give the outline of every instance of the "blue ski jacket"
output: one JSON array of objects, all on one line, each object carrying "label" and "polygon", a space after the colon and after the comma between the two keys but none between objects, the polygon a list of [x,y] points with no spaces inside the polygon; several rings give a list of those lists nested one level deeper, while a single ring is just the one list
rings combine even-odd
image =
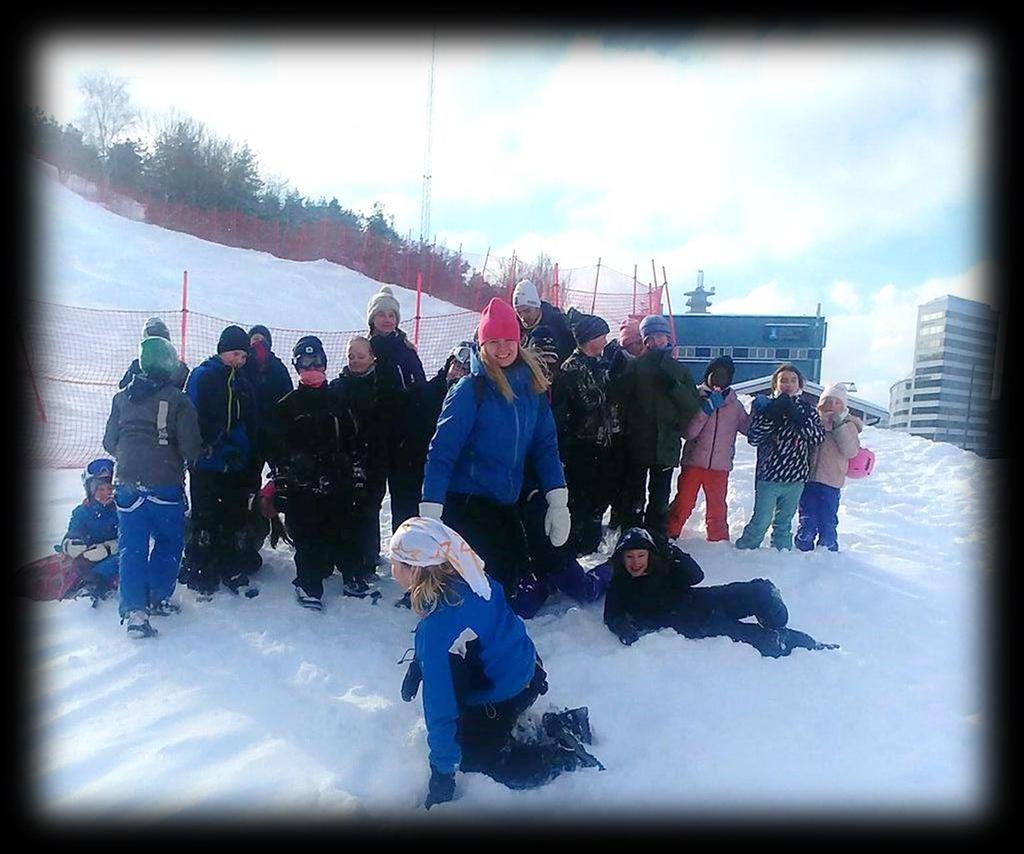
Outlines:
[{"label": "blue ski jacket", "polygon": [[[482,496],[503,505],[515,503],[519,499],[528,455],[543,493],[566,485],[558,451],[556,427],[548,397],[533,390],[531,371],[521,360],[504,370],[515,396],[510,403],[503,398],[474,351],[471,357],[471,375],[460,379],[447,393],[428,452],[424,473],[422,501],[443,504],[448,492]],[[483,389],[479,399],[473,383],[482,383]]]},{"label": "blue ski jacket", "polygon": [[217,356],[212,356],[190,372],[185,390],[197,411],[204,450],[195,466],[202,471],[240,473],[248,470],[256,430],[256,406],[251,386],[241,371],[229,367]]},{"label": "blue ski jacket", "polygon": [[536,662],[536,650],[521,618],[508,605],[502,585],[490,576],[491,598],[486,600],[474,593],[461,578],[448,582],[445,594],[434,611],[421,620],[415,632],[415,655],[422,671],[423,704],[430,764],[442,773],[453,773],[461,760],[461,750],[456,737],[460,708],[467,706],[481,706],[507,700],[522,691],[533,678]]}]

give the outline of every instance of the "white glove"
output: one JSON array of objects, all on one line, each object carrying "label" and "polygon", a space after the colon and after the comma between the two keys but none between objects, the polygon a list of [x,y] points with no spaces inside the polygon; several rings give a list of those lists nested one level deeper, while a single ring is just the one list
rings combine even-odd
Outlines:
[{"label": "white glove", "polygon": [[111,540],[95,544],[83,552],[83,556],[92,562],[98,562],[105,559],[113,554],[117,553],[117,540]]},{"label": "white glove", "polygon": [[440,521],[444,509],[443,504],[431,502],[421,502],[419,505],[419,516],[430,518]]},{"label": "white glove", "polygon": [[88,546],[80,540],[74,539],[65,539],[63,543],[63,550],[65,554],[74,559],[83,554],[87,550]]},{"label": "white glove", "polygon": [[553,489],[545,495],[548,505],[548,509],[545,516],[544,525],[545,533],[553,546],[559,547],[565,544],[569,536],[571,524],[571,519],[568,507],[568,491],[566,487]]}]

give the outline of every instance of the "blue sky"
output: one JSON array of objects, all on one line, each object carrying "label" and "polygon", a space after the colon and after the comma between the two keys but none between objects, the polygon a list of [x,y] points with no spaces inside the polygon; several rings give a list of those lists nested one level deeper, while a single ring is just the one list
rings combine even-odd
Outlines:
[{"label": "blue sky", "polygon": [[[438,33],[433,128],[432,231],[451,248],[530,258],[545,250],[565,268],[603,263],[630,274],[634,262],[648,279],[652,256],[673,283],[673,307],[680,310],[700,268],[717,293],[712,311],[813,313],[818,302],[831,323],[824,373],[856,380],[865,397],[887,405],[889,386],[911,367],[916,304],[944,292],[988,300],[991,269],[984,237],[987,123],[992,107],[988,45],[966,35],[767,35],[639,32],[447,37]],[[206,32],[200,40],[119,35],[106,41],[55,32],[37,44],[35,101],[65,122],[77,115],[77,73],[100,66],[130,79],[133,100],[150,116],[174,108],[255,149],[265,173],[282,177],[306,195],[331,197],[364,212],[380,199],[402,233],[418,234],[424,156],[429,32],[392,40],[338,37],[277,39]]]}]

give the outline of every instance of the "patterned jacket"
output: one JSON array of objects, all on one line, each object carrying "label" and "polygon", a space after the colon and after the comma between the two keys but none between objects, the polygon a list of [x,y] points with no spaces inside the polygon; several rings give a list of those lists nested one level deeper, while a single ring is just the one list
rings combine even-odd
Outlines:
[{"label": "patterned jacket", "polygon": [[779,404],[780,397],[772,397],[767,409],[751,417],[748,429],[748,443],[757,448],[756,480],[778,483],[804,482],[808,479],[811,451],[825,439],[825,432],[816,408],[811,404],[798,397],[792,399],[791,406],[785,407]]}]

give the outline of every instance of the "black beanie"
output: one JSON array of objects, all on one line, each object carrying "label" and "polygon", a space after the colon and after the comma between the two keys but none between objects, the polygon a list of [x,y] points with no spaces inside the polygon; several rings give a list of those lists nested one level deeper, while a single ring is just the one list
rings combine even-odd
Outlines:
[{"label": "black beanie", "polygon": [[249,339],[256,333],[262,334],[265,340],[267,350],[272,350],[272,337],[270,331],[265,325],[258,324],[251,327],[248,332]]},{"label": "black beanie", "polygon": [[704,383],[708,383],[711,375],[717,368],[722,367],[726,372],[728,376],[726,386],[731,385],[735,374],[735,366],[731,357],[727,355],[722,355],[711,361],[707,366],[704,375]]},{"label": "black beanie", "polygon": [[307,335],[299,339],[294,346],[292,353],[293,359],[292,361],[293,367],[301,356],[317,356],[322,359],[325,369],[327,364],[327,357],[322,342],[317,336],[311,335]]},{"label": "black beanie", "polygon": [[641,549],[654,553],[657,549],[656,544],[651,536],[644,528],[634,527],[626,530],[622,533],[613,551],[613,555],[618,555],[626,551]]},{"label": "black beanie", "polygon": [[580,346],[602,335],[607,335],[610,330],[608,324],[601,317],[594,315],[581,315],[572,328],[576,342]]},{"label": "black beanie", "polygon": [[217,349],[218,354],[229,351],[238,350],[244,351],[248,353],[250,349],[250,344],[249,337],[244,329],[236,325],[230,325],[223,330],[218,340]]}]

